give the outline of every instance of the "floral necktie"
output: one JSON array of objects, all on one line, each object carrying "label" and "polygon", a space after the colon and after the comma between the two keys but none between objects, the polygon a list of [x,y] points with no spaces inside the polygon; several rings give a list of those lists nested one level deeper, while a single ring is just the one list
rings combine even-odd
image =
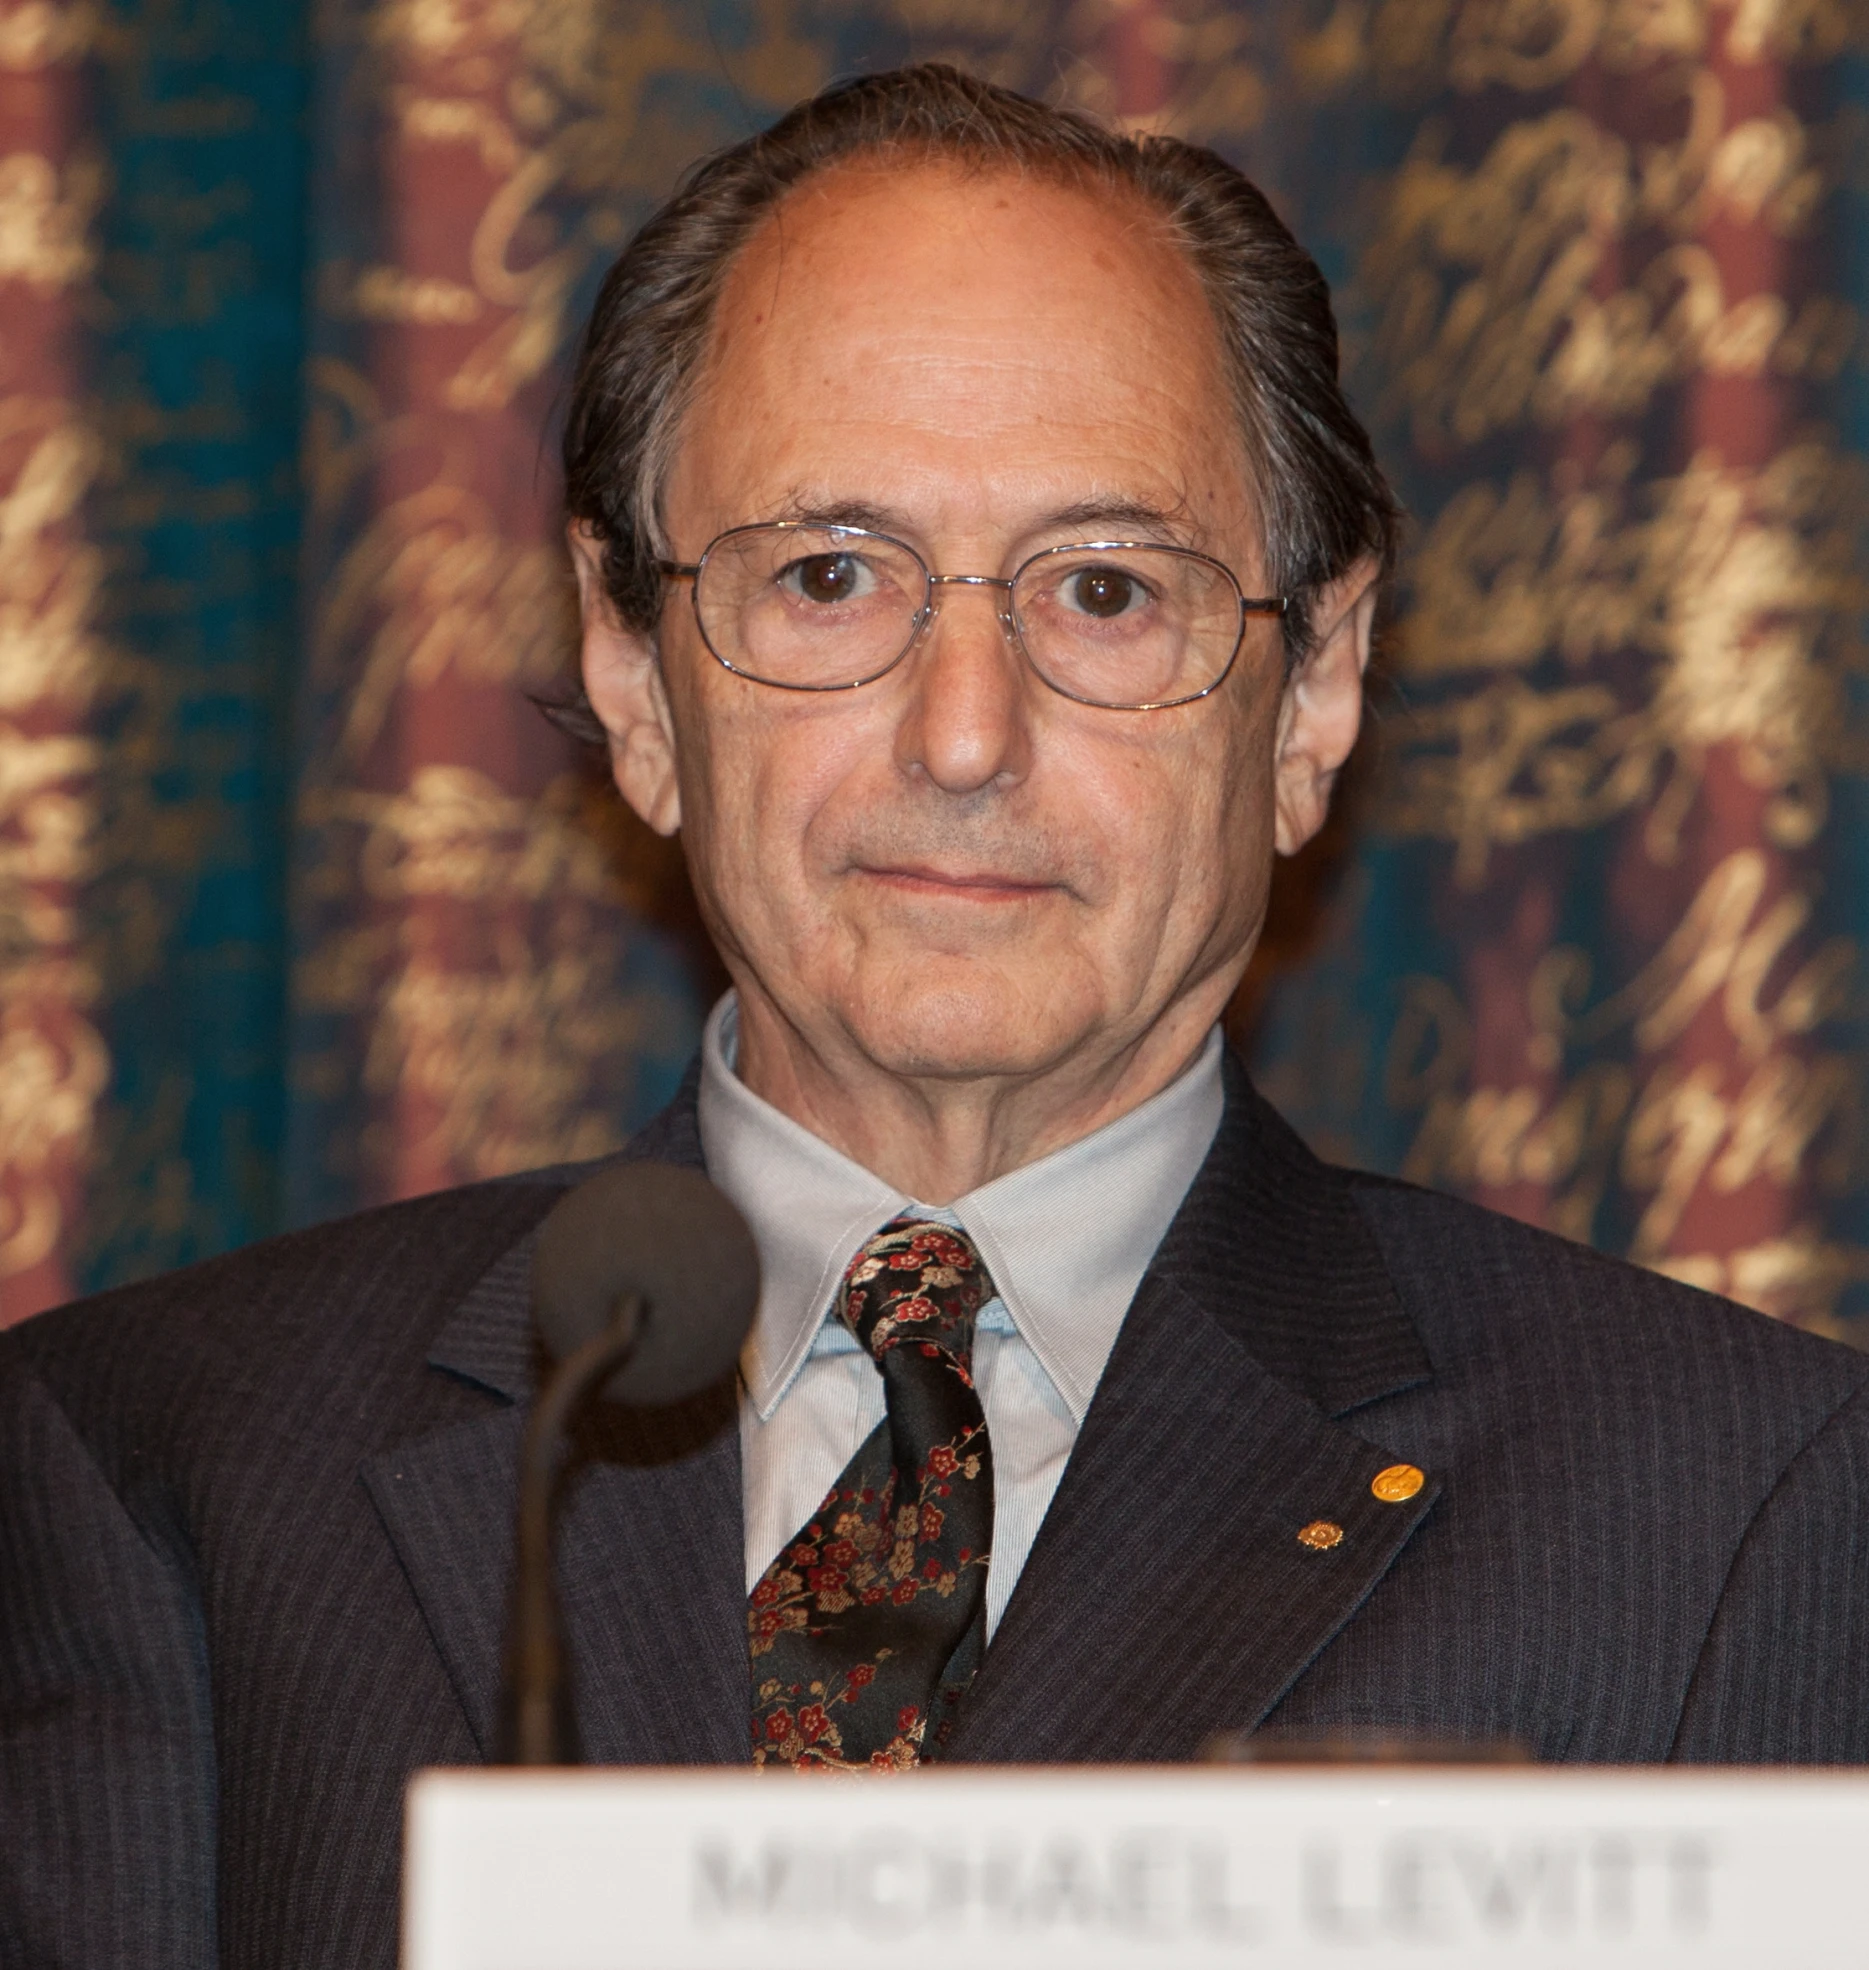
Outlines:
[{"label": "floral necktie", "polygon": [[887,1416],[865,1441],[817,1510],[767,1569],[749,1599],[754,1762],[851,1770],[909,1768],[938,1747],[984,1650],[984,1606],[993,1512],[992,1465],[984,1414],[972,1377],[973,1324],[996,1288],[967,1235],[939,1222],[900,1218],[872,1236],[846,1270],[835,1311],[878,1362],[886,1389]]}]

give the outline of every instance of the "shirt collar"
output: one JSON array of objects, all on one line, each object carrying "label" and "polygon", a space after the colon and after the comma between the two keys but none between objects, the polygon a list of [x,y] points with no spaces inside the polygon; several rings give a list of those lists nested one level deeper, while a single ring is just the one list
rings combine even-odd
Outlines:
[{"label": "shirt collar", "polygon": [[[1212,1142],[1223,1109],[1222,1038],[1216,1026],[1191,1067],[1153,1098],[1083,1139],[976,1189],[946,1208],[976,1243],[1015,1325],[1078,1422],[1082,1420],[1129,1302]],[[741,1360],[747,1390],[762,1420],[769,1417],[810,1353],[846,1266],[872,1233],[904,1210],[925,1209],[757,1096],[737,1075],[737,1001],[729,992],[714,1009],[704,1030],[698,1120],[709,1175],[748,1218],[763,1266],[759,1308]]]}]

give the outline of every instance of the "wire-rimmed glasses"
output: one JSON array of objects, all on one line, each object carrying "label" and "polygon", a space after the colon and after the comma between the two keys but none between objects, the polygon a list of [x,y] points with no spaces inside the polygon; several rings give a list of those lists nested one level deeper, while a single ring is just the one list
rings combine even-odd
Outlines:
[{"label": "wire-rimmed glasses", "polygon": [[1095,541],[1042,549],[1006,577],[935,574],[915,548],[891,536],[862,528],[805,522],[774,522],[735,527],[716,537],[695,563],[660,562],[664,576],[692,580],[695,618],[706,647],[725,668],[753,681],[788,690],[821,692],[855,688],[876,681],[903,660],[934,615],[940,586],[997,588],[1001,623],[1041,681],[1068,699],[1112,710],[1163,710],[1209,695],[1230,673],[1250,615],[1284,616],[1288,598],[1247,598],[1227,566],[1191,549],[1149,542]]}]

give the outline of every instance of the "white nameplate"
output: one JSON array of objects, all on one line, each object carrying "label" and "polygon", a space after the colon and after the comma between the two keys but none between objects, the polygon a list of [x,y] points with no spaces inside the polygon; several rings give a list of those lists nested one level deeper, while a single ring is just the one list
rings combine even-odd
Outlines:
[{"label": "white nameplate", "polygon": [[409,1792],[404,1970],[878,1970],[1091,1970],[1214,1965],[1407,1965],[1540,1970],[1580,1964],[1763,1970],[1869,1965],[1869,1776],[1769,1772],[1210,1768],[971,1769],[877,1778],[648,1771],[423,1773]]}]

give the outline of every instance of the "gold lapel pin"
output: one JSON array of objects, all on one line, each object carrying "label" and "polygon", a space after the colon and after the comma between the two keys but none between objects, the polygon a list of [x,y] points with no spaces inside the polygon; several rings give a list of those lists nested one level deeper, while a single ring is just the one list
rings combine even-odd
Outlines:
[{"label": "gold lapel pin", "polygon": [[1372,1479],[1370,1488],[1373,1495],[1382,1502],[1397,1503],[1413,1498],[1424,1487],[1425,1473],[1411,1464],[1399,1463],[1383,1469]]},{"label": "gold lapel pin", "polygon": [[1314,1551],[1322,1551],[1330,1549],[1341,1543],[1345,1535],[1342,1526],[1333,1522],[1321,1519],[1309,1523],[1298,1532],[1297,1539],[1302,1546]]}]

